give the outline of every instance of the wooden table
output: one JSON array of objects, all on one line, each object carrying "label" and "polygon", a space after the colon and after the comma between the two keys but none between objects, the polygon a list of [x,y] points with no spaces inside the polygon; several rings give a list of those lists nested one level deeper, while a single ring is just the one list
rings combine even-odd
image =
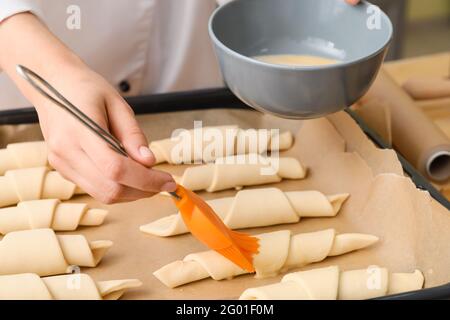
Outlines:
[{"label": "wooden table", "polygon": [[[412,77],[420,76],[427,77],[450,77],[450,52],[424,56],[420,57],[389,62],[384,65],[385,70],[401,85],[407,80]],[[450,98],[423,101],[418,103],[425,112],[435,123],[442,130],[443,130],[450,139]]]}]

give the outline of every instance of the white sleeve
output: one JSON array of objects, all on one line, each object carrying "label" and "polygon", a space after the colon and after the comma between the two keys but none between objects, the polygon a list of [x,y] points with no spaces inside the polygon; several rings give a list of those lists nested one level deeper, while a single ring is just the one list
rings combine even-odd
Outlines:
[{"label": "white sleeve", "polygon": [[0,0],[0,23],[5,19],[18,13],[25,12],[30,12],[37,16],[42,20],[43,14],[41,4],[41,0]]}]

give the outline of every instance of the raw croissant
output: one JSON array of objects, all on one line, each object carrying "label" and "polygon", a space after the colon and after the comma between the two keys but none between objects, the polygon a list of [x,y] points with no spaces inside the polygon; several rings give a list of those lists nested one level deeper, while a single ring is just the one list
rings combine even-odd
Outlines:
[{"label": "raw croissant", "polygon": [[80,194],[84,193],[73,183],[65,179],[57,171],[50,171],[45,167],[32,168],[7,171],[4,176],[0,176],[0,207],[3,207],[16,204],[23,201],[45,199],[56,199],[67,200],[76,194]]},{"label": "raw croissant", "polygon": [[245,290],[239,299],[246,300],[310,300],[314,299],[321,300],[352,300],[369,299],[387,295],[395,294],[417,290],[423,288],[424,278],[421,272],[417,270],[413,273],[389,273],[387,269],[376,267],[370,267],[366,269],[340,272],[337,266],[326,267],[328,268],[315,269],[288,274],[279,283]]},{"label": "raw croissant", "polygon": [[9,170],[28,168],[39,167],[43,167],[48,166],[47,155],[47,147],[45,141],[40,141],[36,142],[30,142],[9,144],[5,149],[0,149],[0,175],[4,175],[5,172]]},{"label": "raw croissant", "polygon": [[[342,205],[349,195],[347,194],[341,194],[330,196],[326,196],[317,191],[299,191],[283,192],[282,190],[274,188],[269,188],[265,189],[252,189],[239,191],[235,197],[230,197],[206,201],[211,207],[220,217],[229,228],[234,229],[268,226],[272,225],[299,222],[302,217],[334,217],[339,211]],[[164,237],[187,233],[188,231],[179,213],[162,218],[146,225],[141,226],[140,230],[146,233]]]},{"label": "raw croissant", "polygon": [[0,209],[0,234],[6,234],[15,231],[45,228],[50,228],[56,231],[70,231],[74,230],[79,226],[97,226],[102,224],[108,212],[107,210],[101,209],[90,209],[86,204],[78,203],[62,203],[58,200],[52,199],[46,200],[37,200],[21,202],[15,207],[9,207]]},{"label": "raw croissant", "polygon": [[[344,234],[336,235],[335,229],[328,229],[322,231],[292,235],[290,231],[286,230],[262,234],[256,236],[259,240],[259,253],[254,256],[253,264],[256,270],[256,277],[260,278],[274,276],[281,272],[324,260],[327,256],[337,256],[367,247],[378,241],[377,237],[364,234]],[[167,286],[171,288],[210,277],[216,280],[227,279],[248,273],[213,250],[188,255],[182,260],[173,262],[157,270],[154,275]]]},{"label": "raw croissant", "polygon": [[296,158],[281,157],[277,159],[278,164],[272,163],[270,159],[254,154],[249,155],[240,155],[217,159],[215,163],[186,168],[182,177],[175,177],[176,181],[188,189],[193,191],[204,190],[212,192],[235,188],[239,189],[245,186],[252,186],[279,182],[283,179],[301,179],[305,177],[306,171]]},{"label": "raw croissant", "polygon": [[[197,161],[208,162],[214,161],[218,157],[248,153],[252,151],[249,140],[257,146],[259,154],[267,151],[284,150],[291,148],[293,141],[293,136],[291,132],[284,132],[280,134],[275,133],[270,130],[260,129],[241,129],[236,126],[219,126],[215,127],[204,127],[200,129],[194,129],[187,131],[189,136],[187,139],[192,142],[190,150],[193,151],[188,155],[171,154],[177,146],[185,137],[181,134],[173,139],[167,139],[154,141],[149,145],[156,159],[156,164],[167,162],[171,164],[189,163],[193,163]],[[47,158],[48,152],[45,141],[36,141],[10,144],[4,149],[0,149],[0,176],[9,170],[49,166]],[[201,140],[201,151],[207,151],[215,143],[223,147],[222,154],[217,156],[214,152],[202,152],[197,156],[193,143],[196,139],[195,134],[203,135],[204,139]],[[267,141],[267,145],[260,145],[262,142],[261,137]],[[278,139],[278,145],[274,145],[273,140]]]},{"label": "raw croissant", "polygon": [[80,235],[56,235],[52,229],[35,229],[33,230],[19,231],[8,233],[0,242],[0,275],[26,273],[34,273],[43,276],[62,274],[70,272],[70,266],[91,267],[95,267],[103,257],[108,249],[112,246],[112,241],[103,240],[88,242],[84,236]]},{"label": "raw croissant", "polygon": [[37,274],[29,273],[0,276],[0,300],[118,300],[124,293],[127,289],[138,287],[143,284],[137,279],[131,279],[104,281],[95,282],[88,274],[76,274],[64,275],[40,278]]},{"label": "raw croissant", "polygon": [[[280,134],[275,133],[270,130],[260,129],[241,129],[236,126],[220,126],[216,127],[206,127],[193,129],[177,135],[173,138],[155,141],[150,144],[150,148],[155,156],[156,160],[156,164],[167,162],[171,164],[189,164],[201,162],[213,162],[216,158],[240,154],[245,154],[251,152],[263,153],[272,150],[285,150],[291,148],[293,141],[293,136],[291,132],[284,132]],[[197,151],[194,146],[197,141],[200,147],[196,146],[199,150]],[[278,144],[273,143],[274,139],[278,139]],[[258,150],[250,150],[254,145]],[[215,147],[219,148],[216,151]],[[180,146],[183,142],[185,144]]]}]

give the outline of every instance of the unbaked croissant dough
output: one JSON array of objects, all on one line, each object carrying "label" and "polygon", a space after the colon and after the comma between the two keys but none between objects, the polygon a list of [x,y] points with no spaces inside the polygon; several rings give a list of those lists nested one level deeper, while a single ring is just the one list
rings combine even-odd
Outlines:
[{"label": "unbaked croissant dough", "polygon": [[33,230],[19,231],[8,233],[0,242],[0,275],[26,273],[35,273],[41,276],[55,275],[67,273],[71,271],[69,266],[94,267],[98,264],[105,254],[112,245],[111,241],[104,240],[88,242],[84,236],[80,235],[56,235],[52,229],[35,229]]},{"label": "unbaked croissant dough", "polygon": [[[330,196],[326,196],[317,191],[295,191],[285,192],[276,188],[268,188],[264,189],[252,189],[239,191],[235,197],[230,197],[206,201],[211,207],[220,217],[229,228],[236,229],[266,226],[289,223],[297,223],[303,217],[334,217],[339,211],[342,205],[349,195],[347,194],[339,194]],[[142,232],[159,236],[172,236],[189,232],[179,213],[162,218],[151,223],[140,227]]]},{"label": "unbaked croissant dough", "polygon": [[9,170],[28,168],[39,167],[43,167],[48,166],[47,155],[47,147],[45,141],[39,141],[35,142],[29,142],[9,144],[5,149],[0,149],[0,175],[4,175],[5,172]]},{"label": "unbaked croissant dough", "polygon": [[[211,162],[220,157],[224,157],[239,154],[243,154],[251,152],[264,153],[268,151],[281,150],[286,150],[292,147],[293,141],[293,136],[291,132],[284,132],[280,134],[275,133],[270,130],[260,129],[241,129],[236,126],[220,126],[216,127],[206,127],[187,130],[171,138],[162,140],[154,141],[150,144],[150,148],[155,156],[157,164],[165,162],[173,164],[204,162]],[[189,154],[183,154],[184,149],[180,148],[180,144],[186,141],[190,141]],[[197,142],[200,147],[196,150],[193,143]],[[278,144],[273,143],[274,139],[278,139]],[[252,150],[253,144],[258,150]],[[217,146],[219,154],[216,153],[215,147]]]},{"label": "unbaked croissant dough", "polygon": [[3,207],[16,204],[23,201],[43,199],[56,199],[67,200],[76,194],[83,194],[84,192],[78,188],[75,184],[65,179],[57,171],[50,171],[45,167],[33,168],[13,170],[7,171],[4,176],[0,176],[0,207]]},{"label": "unbaked croissant dough", "polygon": [[411,291],[418,290],[423,288],[424,278],[421,272],[417,270],[413,273],[389,273],[386,268],[370,267],[366,269],[340,272],[339,267],[335,266],[325,268],[315,269],[288,274],[279,283],[245,290],[239,299],[246,300],[352,300],[368,299]]},{"label": "unbaked croissant dough", "polygon": [[97,226],[103,223],[108,211],[103,209],[91,209],[86,204],[80,203],[62,203],[60,200],[52,199],[46,200],[36,200],[20,202],[17,206],[4,208],[0,209],[0,234],[6,234],[10,232],[31,229],[50,228],[56,231],[70,231],[74,230],[79,226]]},{"label": "unbaked croissant dough", "polygon": [[[177,138],[154,141],[149,145],[156,159],[156,164],[167,162],[171,164],[189,163],[193,163],[197,161],[208,162],[214,161],[217,157],[254,152],[265,153],[263,152],[277,150],[281,151],[291,148],[294,139],[292,133],[287,131],[280,134],[275,133],[270,130],[260,129],[242,129],[234,125],[228,126],[206,127],[199,129],[194,129],[187,131],[191,145],[191,153],[187,155],[183,154],[181,158],[176,154],[176,158],[171,154],[180,142],[179,138],[184,136],[179,134]],[[48,162],[48,150],[45,141],[36,141],[10,144],[4,149],[0,149],[0,175],[3,175],[6,171],[18,169],[50,166]],[[204,138],[201,140],[201,146],[200,151],[207,151],[198,153],[193,146],[194,141],[196,141],[195,134],[202,134]],[[211,147],[215,144],[223,147],[222,154],[217,156]],[[251,146],[249,142],[254,136],[257,139],[250,141],[258,147],[258,150],[251,150]],[[266,139],[267,145],[260,145],[262,137]],[[273,143],[274,139],[278,139],[278,146]],[[216,136],[222,138],[217,140]],[[209,150],[213,152],[206,152]]]},{"label": "unbaked croissant dough", "polygon": [[117,300],[129,289],[141,286],[142,284],[138,279],[127,279],[95,282],[88,274],[76,274],[64,275],[40,278],[37,274],[29,273],[24,274],[6,275],[0,276],[0,300]]},{"label": "unbaked croissant dough", "polygon": [[[254,256],[253,264],[258,278],[274,276],[290,269],[321,261],[327,257],[340,255],[368,247],[378,241],[377,237],[364,234],[342,234],[336,235],[335,229],[328,229],[322,231],[292,235],[289,230],[277,231],[256,236],[259,240],[259,253]],[[168,287],[172,288],[195,281],[210,277],[216,280],[228,279],[237,276],[248,273],[215,251],[209,251],[190,254],[183,259],[171,263],[154,272],[155,276]]]},{"label": "unbaked croissant dough", "polygon": [[303,179],[306,175],[306,171],[297,159],[285,157],[279,157],[276,163],[271,163],[270,158],[266,158],[255,154],[248,154],[216,159],[215,163],[196,166],[187,168],[181,177],[174,177],[177,182],[186,188],[193,191],[204,190],[211,192],[219,191],[234,188],[239,189],[245,186],[250,186],[274,183],[278,183],[283,179]]}]

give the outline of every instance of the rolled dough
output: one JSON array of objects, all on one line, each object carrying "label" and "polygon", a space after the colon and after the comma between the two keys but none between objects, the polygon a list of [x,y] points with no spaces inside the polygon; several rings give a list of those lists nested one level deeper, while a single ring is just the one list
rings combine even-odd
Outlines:
[{"label": "rolled dough", "polygon": [[0,175],[4,175],[6,171],[10,170],[28,168],[39,167],[43,167],[48,166],[47,155],[47,147],[45,141],[39,141],[35,142],[29,142],[9,144],[5,149],[0,149]]},{"label": "rolled dough", "polygon": [[[257,278],[270,277],[293,268],[301,267],[309,264],[322,261],[328,256],[340,255],[371,246],[379,240],[376,236],[362,234],[337,234],[333,228],[322,231],[292,235],[290,231],[286,230],[262,234],[256,236],[259,240],[259,253],[255,255],[253,260]],[[183,259],[171,263],[152,273],[167,286],[172,288],[210,277],[216,280],[228,279],[248,273],[213,250],[190,254]]]},{"label": "rolled dough", "polygon": [[70,231],[74,230],[79,226],[97,226],[102,224],[108,212],[107,210],[101,209],[95,209],[89,208],[86,204],[78,203],[62,203],[60,200],[52,199],[46,200],[36,200],[21,202],[16,207],[9,207],[0,209],[0,234],[6,234],[15,231],[33,229],[50,228],[56,231]]},{"label": "rolled dough", "polygon": [[[171,164],[189,164],[197,162],[212,162],[217,158],[239,154],[244,154],[252,152],[261,153],[277,150],[277,151],[284,150],[291,148],[294,139],[291,132],[284,132],[280,134],[275,133],[270,130],[260,129],[249,129],[245,130],[233,125],[228,126],[206,127],[192,129],[181,134],[176,135],[172,138],[150,142],[150,148],[155,156],[156,160],[156,164],[167,162]],[[190,142],[189,148],[179,148],[181,143],[186,142]],[[273,143],[274,139],[278,139],[278,143]],[[256,151],[251,149],[256,147]]]},{"label": "rolled dough", "polygon": [[23,273],[35,273],[41,276],[57,275],[72,272],[71,266],[88,267],[95,267],[101,260],[107,251],[112,245],[111,241],[104,240],[88,242],[84,236],[80,235],[56,235],[52,229],[35,229],[33,230],[19,231],[8,233],[0,242],[0,275],[16,274]]},{"label": "rolled dough", "polygon": [[78,188],[75,184],[65,179],[57,171],[50,171],[45,167],[40,167],[36,168],[20,169],[7,171],[4,176],[0,176],[0,207],[14,205],[23,201],[45,199],[54,199],[67,200],[76,194],[83,194],[84,192]]},{"label": "rolled dough", "polygon": [[142,284],[138,279],[131,279],[104,281],[95,282],[88,274],[78,274],[64,275],[40,278],[39,275],[31,273],[23,273],[25,274],[6,275],[0,276],[0,300],[117,300],[129,289],[141,286]]},{"label": "rolled dough", "polygon": [[421,272],[417,270],[413,273],[389,273],[386,268],[370,267],[366,269],[348,271],[340,272],[338,265],[325,268],[315,269],[288,274],[284,276],[281,282],[269,285],[245,290],[240,297],[241,300],[340,300],[352,300],[369,299],[377,297],[422,289],[424,278]]},{"label": "rolled dough", "polygon": [[278,158],[276,162],[271,164],[269,159],[256,154],[248,154],[216,159],[215,163],[186,168],[182,177],[174,177],[177,182],[192,191],[205,190],[209,192],[214,192],[233,188],[239,189],[245,186],[250,186],[274,183],[278,183],[283,179],[303,179],[306,175],[306,171],[297,159],[293,158],[283,157]]},{"label": "rolled dough", "polygon": [[[339,194],[330,196],[326,196],[317,191],[295,191],[285,192],[276,188],[267,188],[265,189],[252,189],[239,191],[235,197],[231,197],[216,199],[207,202],[210,207],[215,211],[229,228],[233,229],[237,229],[268,226],[289,223],[298,223],[302,217],[334,217],[339,211],[342,205],[348,197],[348,194]],[[141,226],[140,230],[145,233],[166,237],[187,233],[188,231],[179,212],[177,213],[157,220],[149,224]]]},{"label": "rolled dough", "polygon": [[[150,147],[156,158],[156,164],[167,162],[171,164],[192,163],[200,161],[203,162],[211,162],[220,157],[253,152],[262,153],[269,151],[280,151],[289,149],[293,144],[294,137],[291,132],[287,132],[278,133],[263,129],[242,129],[235,125],[224,126],[208,127],[198,128],[186,131],[188,135],[178,134],[172,138],[154,141],[150,143]],[[0,149],[0,175],[4,175],[6,171],[18,169],[41,167],[51,167],[48,162],[48,149],[45,141],[36,141],[10,144],[4,149]],[[177,151],[177,147],[181,141],[185,141],[184,138],[191,142],[189,154],[184,154],[180,155]],[[200,152],[194,147],[194,143],[198,138],[196,137],[204,138],[200,140]],[[216,154],[215,149],[216,145],[220,154]],[[256,146],[257,150],[252,149]],[[275,139],[279,142],[275,143]]]}]

